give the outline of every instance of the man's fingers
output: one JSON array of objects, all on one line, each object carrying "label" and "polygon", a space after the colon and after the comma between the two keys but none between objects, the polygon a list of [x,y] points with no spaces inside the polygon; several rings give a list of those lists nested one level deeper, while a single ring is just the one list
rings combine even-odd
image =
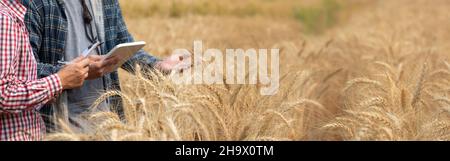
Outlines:
[{"label": "man's fingers", "polygon": [[88,72],[89,72],[89,68],[83,68],[78,70],[82,73],[80,74],[84,74]]},{"label": "man's fingers", "polygon": [[107,66],[112,66],[118,63],[119,61],[119,59],[115,58],[109,58],[105,59],[102,63],[102,68],[109,67]]},{"label": "man's fingers", "polygon": [[78,63],[83,67],[84,68],[90,67],[89,66],[90,62],[89,59],[86,58],[82,60]]},{"label": "man's fingers", "polygon": [[115,64],[119,62],[119,59],[116,57],[109,57],[104,60],[109,62],[107,63]]},{"label": "man's fingers", "polygon": [[89,69],[87,68],[86,68],[82,70],[82,74],[88,74],[89,73]]},{"label": "man's fingers", "polygon": [[102,56],[96,55],[89,55],[88,58],[93,61],[100,61],[104,58]]},{"label": "man's fingers", "polygon": [[101,68],[105,68],[106,67],[112,63],[112,60],[110,59],[106,59],[102,61],[99,66]]},{"label": "man's fingers", "polygon": [[71,62],[77,63],[83,60],[84,59],[86,58],[82,56],[80,56],[76,58]]},{"label": "man's fingers", "polygon": [[102,68],[103,64],[103,61],[99,62],[90,63],[89,68],[91,69],[95,69]]}]

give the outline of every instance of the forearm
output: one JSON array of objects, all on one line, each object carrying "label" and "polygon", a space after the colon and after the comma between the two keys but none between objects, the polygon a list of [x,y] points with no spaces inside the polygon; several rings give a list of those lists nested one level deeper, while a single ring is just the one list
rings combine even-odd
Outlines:
[{"label": "forearm", "polygon": [[40,107],[48,102],[59,94],[60,94],[62,90],[62,86],[61,81],[58,75],[56,74],[41,79],[25,82],[20,81],[15,78],[9,78],[1,80],[0,89],[1,87],[0,109],[1,111],[13,113],[17,113],[21,112],[25,110],[36,109],[38,110]]}]

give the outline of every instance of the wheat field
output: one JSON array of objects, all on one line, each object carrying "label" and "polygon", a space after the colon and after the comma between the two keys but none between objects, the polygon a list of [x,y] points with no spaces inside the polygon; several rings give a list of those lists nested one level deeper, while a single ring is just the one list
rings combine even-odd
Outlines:
[{"label": "wheat field", "polygon": [[121,96],[125,106],[124,120],[112,112],[85,115],[95,124],[94,129],[83,133],[76,132],[64,125],[60,132],[48,135],[47,140],[200,140],[255,140],[259,141],[340,140],[450,140],[450,31],[450,0],[392,0],[334,1],[338,6],[335,12],[328,4],[332,1],[286,0],[209,1],[179,0],[170,1],[156,0],[122,0],[123,12],[130,30],[137,40],[144,40],[149,44],[145,49],[159,57],[169,56],[173,49],[182,48],[192,49],[193,40],[202,40],[207,48],[279,48],[281,69],[280,90],[276,96],[263,96],[259,94],[260,85],[176,85],[161,73],[142,70],[137,66],[135,75],[120,71],[122,91],[107,91],[96,103],[113,96]]}]

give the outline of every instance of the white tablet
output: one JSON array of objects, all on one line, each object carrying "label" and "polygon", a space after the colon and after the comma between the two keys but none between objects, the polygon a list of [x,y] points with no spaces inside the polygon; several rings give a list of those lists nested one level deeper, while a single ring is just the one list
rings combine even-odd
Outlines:
[{"label": "white tablet", "polygon": [[116,46],[106,55],[106,59],[110,57],[118,57],[120,61],[114,66],[114,69],[107,69],[110,70],[114,70],[120,67],[121,66],[133,56],[141,49],[146,45],[146,42],[140,41],[138,42],[126,43],[120,44]]}]

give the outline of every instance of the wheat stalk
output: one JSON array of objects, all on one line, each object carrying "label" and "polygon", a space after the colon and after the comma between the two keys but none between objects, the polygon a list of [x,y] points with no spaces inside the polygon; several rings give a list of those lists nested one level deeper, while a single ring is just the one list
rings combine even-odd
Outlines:
[{"label": "wheat stalk", "polygon": [[359,84],[365,84],[374,85],[374,86],[379,88],[380,89],[384,90],[382,83],[381,83],[378,81],[373,80],[365,78],[355,78],[357,79],[353,79],[347,82],[347,84],[344,88],[343,91],[347,91],[351,88]]}]

